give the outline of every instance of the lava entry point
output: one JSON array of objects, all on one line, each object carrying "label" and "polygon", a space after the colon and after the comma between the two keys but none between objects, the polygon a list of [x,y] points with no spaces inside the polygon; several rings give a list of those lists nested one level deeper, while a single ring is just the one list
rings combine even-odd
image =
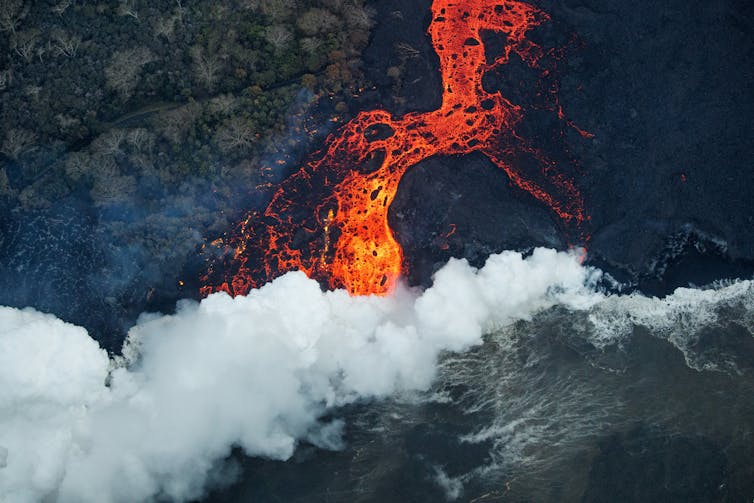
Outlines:
[{"label": "lava entry point", "polygon": [[[364,111],[327,139],[325,147],[297,172],[282,183],[263,214],[249,214],[228,241],[229,255],[213,264],[204,280],[203,295],[222,290],[232,295],[242,295],[288,271],[301,270],[330,288],[344,288],[354,295],[387,294],[405,271],[404,253],[389,224],[388,213],[404,174],[413,166],[433,156],[464,156],[478,151],[505,173],[513,185],[530,194],[559,218],[571,244],[583,245],[589,237],[584,227],[589,219],[579,190],[557,164],[528,141],[517,129],[524,116],[524,109],[498,92],[487,91],[483,82],[487,74],[516,60],[539,72],[543,79],[550,74],[554,54],[526,37],[529,31],[551,19],[545,12],[529,4],[515,0],[492,4],[484,0],[457,2],[437,0],[432,3],[432,19],[427,30],[439,59],[442,88],[441,108],[425,113],[408,113],[398,118],[383,110]],[[485,45],[489,32],[505,35],[491,60]],[[567,122],[558,103],[554,110],[560,121]]]}]

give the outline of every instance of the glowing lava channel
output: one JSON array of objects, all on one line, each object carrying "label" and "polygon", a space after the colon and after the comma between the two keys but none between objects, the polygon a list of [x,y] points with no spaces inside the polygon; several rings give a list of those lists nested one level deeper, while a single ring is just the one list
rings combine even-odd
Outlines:
[{"label": "glowing lava channel", "polygon": [[[489,0],[434,0],[429,33],[440,60],[443,94],[440,109],[428,113],[411,113],[396,119],[384,110],[363,112],[328,139],[320,156],[282,183],[263,215],[249,215],[230,242],[234,256],[222,267],[219,280],[209,280],[202,292],[224,291],[238,296],[290,270],[302,270],[333,288],[345,288],[354,295],[387,294],[394,286],[402,271],[403,253],[388,224],[388,211],[398,191],[399,182],[408,169],[433,155],[460,155],[478,151],[502,168],[513,183],[545,204],[567,224],[579,228],[587,218],[579,192],[568,178],[556,171],[556,166],[529,146],[515,132],[515,126],[522,120],[522,108],[505,99],[500,93],[487,93],[482,84],[484,73],[506,64],[513,53],[534,69],[545,55],[543,49],[526,38],[527,31],[549,19],[547,13],[520,1],[490,2]],[[483,31],[502,32],[506,37],[502,55],[488,64],[481,35]],[[535,159],[536,169],[517,167],[513,161],[522,154]],[[217,277],[218,270],[211,270],[207,278]],[[258,268],[252,264],[261,257]]]}]

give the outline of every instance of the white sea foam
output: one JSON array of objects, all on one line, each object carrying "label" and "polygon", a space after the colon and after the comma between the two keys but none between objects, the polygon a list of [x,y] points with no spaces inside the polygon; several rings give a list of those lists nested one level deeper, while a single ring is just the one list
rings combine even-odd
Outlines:
[{"label": "white sea foam", "polygon": [[[577,314],[552,310],[535,317],[531,323],[516,323],[489,335],[484,346],[467,352],[449,355],[440,362],[440,374],[430,398],[442,404],[451,400],[443,390],[463,390],[454,395],[455,408],[474,418],[467,421],[473,427],[459,435],[459,442],[483,446],[488,450],[488,461],[463,474],[451,473],[446,476],[465,483],[471,480],[491,480],[497,483],[512,472],[526,473],[526,481],[549,480],[607,433],[635,426],[637,422],[675,423],[684,409],[668,408],[665,393],[681,390],[689,383],[707,382],[701,373],[708,371],[738,372],[734,362],[738,355],[746,365],[748,354],[738,354],[727,338],[754,335],[754,281],[730,281],[701,289],[681,288],[665,298],[647,297],[637,293],[629,295],[606,295]],[[679,373],[676,364],[661,353],[655,357],[651,352],[664,345],[646,346],[636,338],[637,327],[643,327],[642,334],[672,343],[685,357],[687,366],[699,372],[698,379],[692,374]],[[658,365],[668,365],[668,372],[676,379],[687,379],[676,386],[663,382]],[[534,484],[519,493],[529,498],[538,493],[544,500],[548,493]],[[700,421],[717,422],[714,411],[708,417],[702,412]],[[706,353],[698,347],[702,335],[708,336],[702,345],[714,349]],[[736,336],[731,324],[743,329]]]},{"label": "white sea foam", "polygon": [[712,288],[703,289],[679,288],[672,294],[662,299],[635,294],[623,296],[610,296],[593,308],[588,316],[592,326],[590,330],[590,340],[598,347],[605,347],[612,344],[620,343],[630,337],[635,326],[642,326],[650,329],[654,335],[667,339],[683,352],[689,365],[698,369],[717,369],[715,362],[701,360],[694,355],[691,349],[698,339],[703,330],[720,326],[731,321],[730,314],[721,320],[721,312],[726,309],[734,309],[737,313],[734,321],[740,324],[750,332],[754,333],[754,282],[747,280],[717,285]]}]

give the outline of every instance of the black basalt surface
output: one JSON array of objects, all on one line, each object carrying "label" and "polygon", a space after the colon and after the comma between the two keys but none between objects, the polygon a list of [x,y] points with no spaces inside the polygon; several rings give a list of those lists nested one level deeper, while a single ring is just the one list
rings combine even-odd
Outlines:
[{"label": "black basalt surface", "polygon": [[[560,68],[560,99],[568,119],[596,136],[587,140],[572,130],[565,132],[565,146],[550,142],[547,135],[552,120],[537,116],[522,125],[536,146],[551,154],[561,150],[571,153],[581,167],[574,175],[590,217],[590,261],[653,293],[664,293],[680,285],[709,282],[710,273],[718,277],[750,276],[754,270],[754,210],[751,203],[754,186],[754,40],[754,4],[738,1],[706,2],[668,1],[659,2],[581,1],[535,1],[552,16],[552,22],[532,35],[545,46],[554,46],[572,36],[577,37]],[[538,245],[557,245],[563,239],[553,238],[554,216],[548,224],[536,203],[516,189],[503,188],[508,179],[482,158],[431,159],[408,173],[393,209],[393,226],[406,249],[414,273],[426,281],[427,262],[442,263],[448,255],[476,258],[491,251]],[[405,37],[420,52],[410,70],[429,68],[436,63],[426,35],[416,28],[416,10],[429,9],[429,0],[403,8],[389,1],[378,5],[391,29],[388,34],[374,36],[372,72],[378,75],[394,62],[389,58],[377,58],[394,37]],[[440,102],[436,79],[430,77],[407,78],[401,91],[417,109],[428,109],[429,96]],[[690,239],[704,244],[696,247],[695,267],[682,268],[684,278],[663,279],[663,274],[686,252],[695,253],[687,244]],[[456,224],[454,239],[464,246],[438,250],[436,236],[446,231],[448,223]],[[499,87],[504,95],[526,101],[534,90]],[[410,10],[402,21],[388,15],[395,9]],[[393,106],[396,113],[402,112],[402,104]],[[480,183],[491,190],[478,190]]]}]

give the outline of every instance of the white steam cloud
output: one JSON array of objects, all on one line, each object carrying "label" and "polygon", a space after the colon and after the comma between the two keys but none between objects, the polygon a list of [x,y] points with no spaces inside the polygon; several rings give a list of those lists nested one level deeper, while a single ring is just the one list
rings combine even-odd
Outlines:
[{"label": "white steam cloud", "polygon": [[[324,292],[302,273],[291,273],[242,298],[216,294],[200,302],[182,302],[175,316],[144,315],[128,335],[122,357],[112,360],[84,330],[39,312],[0,307],[0,502],[129,502],[155,499],[181,501],[197,498],[224,476],[223,461],[236,446],[250,455],[286,460],[302,440],[327,449],[340,449],[342,422],[319,419],[338,406],[404,391],[426,390],[435,376],[438,357],[442,351],[463,351],[482,342],[482,335],[532,316],[554,305],[587,312],[589,340],[598,348],[621,343],[637,325],[644,325],[676,345],[694,368],[711,368],[709,362],[698,363],[690,350],[701,327],[723,323],[719,313],[733,310],[742,313],[738,323],[754,331],[754,281],[740,281],[707,290],[680,289],[662,300],[638,295],[606,296],[595,291],[601,272],[580,266],[579,256],[538,248],[529,258],[510,251],[490,257],[483,269],[472,268],[464,260],[453,260],[435,275],[433,287],[423,292],[400,288],[390,297],[351,297],[343,291]],[[452,498],[460,496],[464,483],[437,468],[436,481]]]},{"label": "white steam cloud", "polygon": [[328,409],[360,399],[385,396],[398,391],[427,389],[435,374],[437,357],[441,351],[461,351],[481,342],[484,333],[557,304],[583,310],[602,299],[592,288],[600,273],[580,266],[578,256],[538,248],[528,259],[510,251],[490,258],[484,268],[476,270],[463,261],[453,260],[435,275],[434,287],[420,293],[403,288],[386,298],[355,298],[342,291],[322,293],[317,283],[293,272],[242,298],[216,294],[199,303],[183,302],[174,316],[144,316],[129,334],[122,360],[112,362],[84,330],[35,311],[0,308],[0,500],[11,502],[51,501],[70,502],[142,501],[157,497],[181,501],[199,497],[215,475],[216,467],[237,445],[250,455],[282,459],[290,458],[298,441],[307,440],[325,448],[339,448],[341,422],[322,423],[319,419]]}]

